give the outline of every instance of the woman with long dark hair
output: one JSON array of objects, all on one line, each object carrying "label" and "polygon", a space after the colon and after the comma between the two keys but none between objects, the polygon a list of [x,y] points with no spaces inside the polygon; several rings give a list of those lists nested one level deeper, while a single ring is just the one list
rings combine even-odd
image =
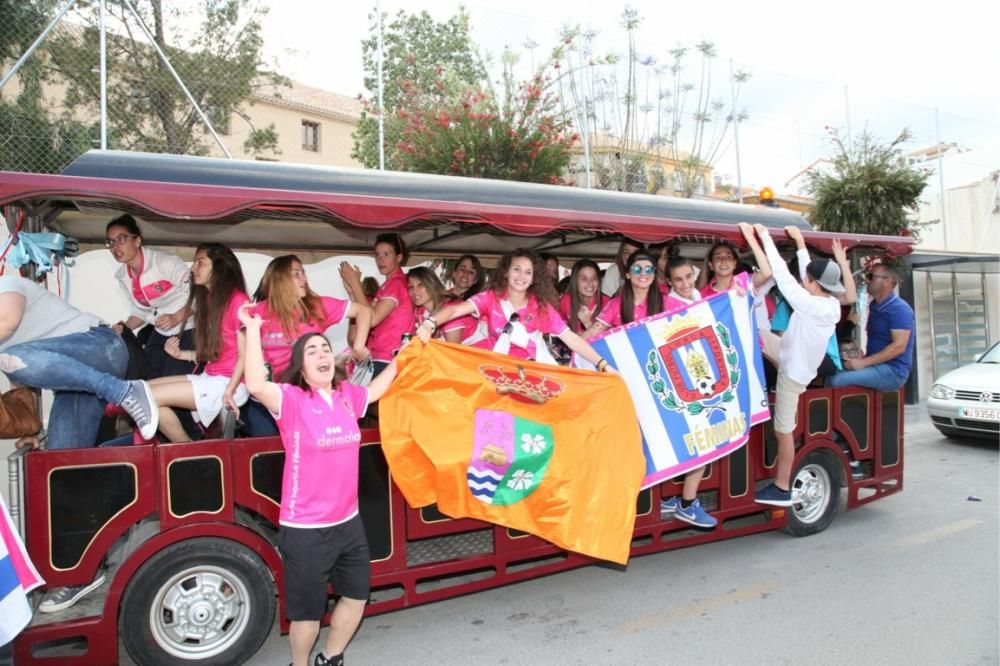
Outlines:
[{"label": "woman with long dark hair", "polygon": [[358,504],[358,478],[361,434],[357,423],[369,404],[381,398],[397,372],[392,362],[366,388],[335,380],[335,361],[329,342],[321,333],[306,333],[293,345],[289,362],[279,384],[268,380],[260,336],[264,321],[247,306],[238,312],[245,329],[245,378],[250,392],[275,418],[286,453],[280,506],[278,543],[284,565],[284,594],[286,615],[291,622],[289,635],[293,664],[305,666],[328,606],[327,584],[331,582],[339,598],[334,608],[324,646],[314,663],[322,666],[343,664],[343,651],[359,625],[370,593],[370,554]]},{"label": "woman with long dark hair", "polygon": [[[326,329],[347,319],[354,320],[357,332],[352,349],[354,360],[363,361],[370,356],[365,344],[370,329],[371,309],[367,304],[354,303],[340,299],[318,295],[310,288],[304,267],[296,255],[283,255],[272,260],[266,268],[260,284],[258,302],[251,309],[251,314],[262,318],[262,347],[269,380],[280,377],[288,366],[294,342],[307,333],[323,333]],[[247,408],[247,420],[251,435],[256,436],[278,434],[273,420],[257,401],[251,400]]]},{"label": "woman with long dark hair", "polygon": [[172,442],[190,441],[190,437],[171,408],[192,409],[195,420],[208,427],[225,406],[235,414],[248,397],[247,389],[240,383],[243,365],[238,333],[240,326],[238,315],[239,308],[248,301],[243,273],[238,260],[229,248],[218,243],[205,243],[197,248],[191,270],[192,282],[188,308],[194,310],[195,326],[195,351],[181,350],[177,337],[168,339],[165,349],[172,357],[205,364],[203,373],[162,377],[149,382],[159,410],[159,430]]},{"label": "woman with long dark hair", "polygon": [[482,291],[486,284],[486,273],[480,261],[476,256],[469,254],[464,254],[457,261],[451,274],[452,292],[456,298],[466,299]]},{"label": "woman with long dark hair", "polygon": [[[377,292],[372,302],[373,312],[371,327],[367,342],[374,365],[376,375],[386,367],[401,347],[403,335],[412,332],[414,324],[414,311],[408,291],[406,276],[402,269],[408,257],[408,252],[402,238],[396,232],[377,235],[374,247],[375,260],[378,270],[386,279]],[[363,305],[367,300],[364,295],[360,270],[344,261],[340,266],[340,273],[352,301]]]},{"label": "woman with long dark hair", "polygon": [[554,335],[564,342],[570,349],[597,366],[598,370],[607,371],[610,367],[584,339],[570,329],[557,311],[558,301],[555,290],[544,264],[535,252],[527,249],[518,249],[504,255],[492,275],[487,289],[462,302],[445,306],[437,314],[424,320],[416,330],[420,338],[426,343],[437,328],[459,317],[470,315],[486,321],[487,329],[486,347],[513,357],[550,363],[556,363],[544,341],[544,334]]},{"label": "woman with long dark hair", "polygon": [[594,318],[602,309],[605,299],[600,290],[600,272],[597,263],[589,259],[584,258],[577,261],[572,267],[566,292],[561,295],[559,308],[561,316],[565,319],[571,330],[577,333],[583,333],[593,324]]}]

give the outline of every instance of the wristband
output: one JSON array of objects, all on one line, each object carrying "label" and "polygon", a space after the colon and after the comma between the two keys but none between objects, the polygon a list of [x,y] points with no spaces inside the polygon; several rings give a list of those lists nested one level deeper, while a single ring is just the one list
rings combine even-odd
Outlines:
[{"label": "wristband", "polygon": [[429,323],[430,324],[432,328],[432,332],[436,330],[437,326],[437,325],[433,318],[432,317],[428,317],[421,322],[421,325]]},{"label": "wristband", "polygon": [[598,361],[596,365],[597,371],[602,372],[608,365],[608,361],[602,357]]}]

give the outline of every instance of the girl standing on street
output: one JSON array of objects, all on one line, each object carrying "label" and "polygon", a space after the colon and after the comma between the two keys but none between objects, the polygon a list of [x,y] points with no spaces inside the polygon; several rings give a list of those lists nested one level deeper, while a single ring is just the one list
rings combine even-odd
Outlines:
[{"label": "girl standing on street", "polygon": [[359,625],[369,595],[370,575],[370,555],[358,504],[358,478],[361,434],[357,422],[369,404],[381,398],[397,372],[392,362],[366,388],[334,380],[334,355],[326,338],[320,333],[307,333],[295,341],[288,366],[278,384],[268,380],[261,343],[261,330],[265,322],[246,305],[238,311],[246,336],[245,378],[251,394],[274,415],[286,453],[279,520],[278,542],[284,565],[286,614],[291,622],[289,637],[294,666],[305,666],[328,606],[327,583],[331,583],[340,598],[333,611],[326,641],[314,664],[321,666],[342,666],[344,650]]}]

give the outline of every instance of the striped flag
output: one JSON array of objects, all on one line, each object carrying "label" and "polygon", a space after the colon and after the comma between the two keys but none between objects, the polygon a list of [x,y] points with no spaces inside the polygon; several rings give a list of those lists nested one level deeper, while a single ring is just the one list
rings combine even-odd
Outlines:
[{"label": "striped flag", "polygon": [[665,312],[615,329],[590,341],[593,347],[621,373],[632,396],[641,428],[646,465],[643,488],[677,476],[727,455],[745,444],[752,425],[768,420],[770,416],[763,380],[762,356],[755,325],[751,316],[753,299],[749,292],[730,290],[681,309]]},{"label": "striped flag", "polygon": [[0,646],[7,644],[27,625],[32,616],[32,611],[27,599],[27,593],[44,583],[28,556],[24,546],[9,514],[4,499],[0,495],[0,507],[2,511],[0,518]]}]

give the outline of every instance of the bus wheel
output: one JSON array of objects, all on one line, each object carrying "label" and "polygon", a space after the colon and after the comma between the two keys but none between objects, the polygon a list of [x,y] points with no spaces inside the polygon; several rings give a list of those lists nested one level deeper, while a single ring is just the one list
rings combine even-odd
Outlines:
[{"label": "bus wheel", "polygon": [[173,544],[155,555],[140,568],[130,582],[123,599],[119,622],[119,634],[130,656],[141,666],[161,666],[196,663],[225,664],[244,664],[255,654],[270,633],[276,609],[275,587],[269,570],[260,558],[246,547],[226,539],[202,538]]},{"label": "bus wheel", "polygon": [[829,526],[839,509],[840,492],[842,483],[842,466],[835,456],[828,451],[820,449],[812,452],[805,456],[792,478],[791,491],[794,504],[788,514],[788,521],[784,531],[792,536],[805,536],[821,532]]}]

